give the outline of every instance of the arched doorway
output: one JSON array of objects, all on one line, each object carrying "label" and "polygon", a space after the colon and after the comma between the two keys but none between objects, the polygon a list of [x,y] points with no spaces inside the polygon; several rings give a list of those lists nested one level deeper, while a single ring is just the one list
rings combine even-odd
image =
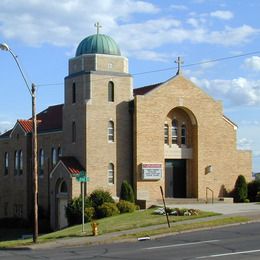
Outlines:
[{"label": "arched doorway", "polygon": [[176,198],[197,197],[197,181],[198,177],[197,170],[197,122],[195,117],[191,111],[184,107],[176,107],[169,112],[165,119],[164,126],[164,132],[165,178],[165,196],[171,198]]},{"label": "arched doorway", "polygon": [[68,189],[66,181],[63,179],[58,179],[56,185],[56,199],[57,219],[56,224],[57,222],[57,228],[60,229],[64,228],[64,227],[68,226],[68,223],[66,215],[66,207],[68,203]]}]

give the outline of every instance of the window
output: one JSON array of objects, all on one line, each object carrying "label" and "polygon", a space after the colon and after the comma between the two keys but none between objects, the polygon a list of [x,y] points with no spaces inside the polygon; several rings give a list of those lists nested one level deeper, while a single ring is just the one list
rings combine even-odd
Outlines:
[{"label": "window", "polygon": [[39,156],[39,176],[43,176],[44,174],[44,150],[42,149],[40,149]]},{"label": "window", "polygon": [[21,149],[19,152],[18,165],[19,163],[19,175],[22,175],[23,173],[23,154]]},{"label": "window", "polygon": [[9,164],[8,153],[9,152],[5,152],[4,159],[4,175],[8,175]]},{"label": "window", "polygon": [[113,121],[109,121],[108,124],[108,141],[110,142],[114,142],[114,125]]},{"label": "window", "polygon": [[60,193],[67,193],[68,192],[67,185],[65,181],[63,181],[60,186]]},{"label": "window", "polygon": [[109,163],[108,168],[108,183],[110,184],[114,184],[114,165],[111,163]]},{"label": "window", "polygon": [[19,164],[19,156],[18,151],[15,151],[14,156],[14,175],[17,175],[18,174]]},{"label": "window", "polygon": [[14,207],[14,217],[22,218],[23,216],[23,205],[19,204],[15,204]]},{"label": "window", "polygon": [[76,103],[76,84],[77,83],[73,82],[72,87],[72,103]]},{"label": "window", "polygon": [[178,121],[175,119],[173,119],[172,124],[172,144],[177,144],[178,134]]},{"label": "window", "polygon": [[52,157],[51,162],[53,168],[56,164],[57,162],[57,153],[55,148],[52,148],[51,157],[51,159]]},{"label": "window", "polygon": [[76,141],[76,124],[74,120],[72,123],[72,142],[75,143]]},{"label": "window", "polygon": [[165,124],[164,127],[164,143],[167,144],[169,143],[169,137],[168,128],[168,124]]},{"label": "window", "polygon": [[109,81],[108,86],[108,101],[110,102],[114,102],[114,83],[111,81]]},{"label": "window", "polygon": [[183,123],[181,127],[181,143],[182,145],[186,145],[186,125]]},{"label": "window", "polygon": [[60,159],[58,158],[62,156],[62,148],[60,147],[58,147],[57,152],[57,161]]}]

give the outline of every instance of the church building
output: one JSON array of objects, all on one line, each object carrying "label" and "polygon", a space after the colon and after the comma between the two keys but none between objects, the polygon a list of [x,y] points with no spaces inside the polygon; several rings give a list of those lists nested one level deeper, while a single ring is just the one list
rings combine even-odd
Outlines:
[{"label": "church building", "polygon": [[[76,51],[76,55],[68,61],[68,74],[65,78],[64,91],[64,104],[50,106],[37,115],[38,139],[38,150],[39,216],[49,218],[52,229],[60,229],[67,225],[64,208],[69,200],[81,194],[81,185],[76,178],[85,171],[90,180],[84,184],[87,195],[97,188],[108,190],[114,198],[118,198],[122,182],[126,180],[133,185],[137,200],[148,206],[161,199],[160,186],[162,186],[166,198],[187,198],[206,199],[207,190],[213,191],[215,198],[223,197],[227,192],[232,190],[238,175],[242,174],[250,182],[252,169],[251,152],[238,150],[236,137],[237,125],[224,115],[221,102],[215,100],[181,74],[180,59],[177,74],[164,82],[139,88],[133,88],[133,79],[128,70],[128,59],[121,55],[119,47],[112,38],[97,31],[97,34],[89,36],[81,41]],[[18,120],[13,128],[0,136],[0,218],[17,217],[28,219],[32,212],[33,191],[32,174],[32,120]]]}]

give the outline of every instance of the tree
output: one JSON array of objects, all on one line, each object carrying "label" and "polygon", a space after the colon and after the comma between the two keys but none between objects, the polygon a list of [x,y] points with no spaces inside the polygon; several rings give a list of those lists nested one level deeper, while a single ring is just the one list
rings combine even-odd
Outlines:
[{"label": "tree", "polygon": [[236,181],[234,191],[234,201],[237,202],[244,202],[247,198],[248,194],[248,190],[246,181],[244,176],[243,175],[239,175]]},{"label": "tree", "polygon": [[126,181],[126,180],[122,182],[120,194],[120,200],[121,200],[129,201],[133,203],[135,202],[135,198],[132,186]]}]

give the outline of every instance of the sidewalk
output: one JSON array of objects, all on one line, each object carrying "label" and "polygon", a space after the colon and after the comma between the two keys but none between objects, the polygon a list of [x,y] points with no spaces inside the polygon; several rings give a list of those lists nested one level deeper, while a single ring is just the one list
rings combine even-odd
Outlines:
[{"label": "sidewalk", "polygon": [[[183,221],[172,223],[172,225],[181,225],[186,224],[203,222],[218,219],[234,216],[244,216],[248,217],[253,221],[260,221],[260,205],[255,203],[229,204],[220,203],[216,204],[192,204],[178,205],[179,208],[190,208],[199,209],[205,211],[210,211],[223,214],[216,216],[195,219]],[[112,243],[113,241],[112,239],[123,235],[130,234],[167,227],[167,224],[162,224],[160,225],[150,226],[131,230],[127,230],[110,233],[105,234],[97,236],[91,236],[71,238],[67,238],[61,239],[54,241],[29,246],[29,248],[34,249],[39,249],[61,247],[65,246],[70,247],[80,246],[89,244]],[[172,205],[166,205],[169,207],[177,207]],[[136,241],[136,239],[132,239],[132,241]]]}]

